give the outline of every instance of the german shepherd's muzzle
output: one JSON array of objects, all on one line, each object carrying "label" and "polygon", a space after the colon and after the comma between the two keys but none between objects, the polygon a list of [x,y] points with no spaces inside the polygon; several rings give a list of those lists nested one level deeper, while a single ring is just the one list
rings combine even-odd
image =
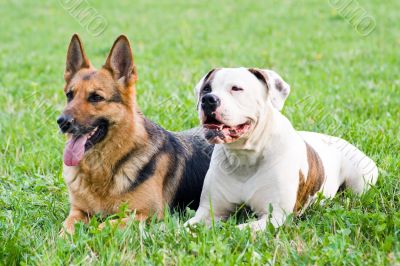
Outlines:
[{"label": "german shepherd's muzzle", "polygon": [[67,134],[65,133],[71,134],[71,139],[67,142],[64,154],[64,163],[68,166],[77,166],[82,159],[84,155],[84,153],[98,143],[105,139],[106,135],[107,135],[109,123],[107,119],[103,118],[96,119],[94,122],[88,125],[84,125],[77,123],[75,119],[69,115],[63,114],[56,120],[59,126],[62,133]]}]

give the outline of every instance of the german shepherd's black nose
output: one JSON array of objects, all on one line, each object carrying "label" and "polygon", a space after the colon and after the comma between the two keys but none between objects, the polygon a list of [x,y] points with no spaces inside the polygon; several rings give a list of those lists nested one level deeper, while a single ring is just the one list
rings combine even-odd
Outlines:
[{"label": "german shepherd's black nose", "polygon": [[202,105],[202,108],[206,114],[207,115],[209,115],[217,109],[217,107],[219,107],[221,103],[220,99],[216,96],[212,94],[207,94],[203,96],[201,102],[202,102],[201,107]]},{"label": "german shepherd's black nose", "polygon": [[73,125],[74,120],[71,116],[62,114],[62,115],[58,117],[57,122],[62,132],[62,133],[66,133],[71,130],[71,129]]}]

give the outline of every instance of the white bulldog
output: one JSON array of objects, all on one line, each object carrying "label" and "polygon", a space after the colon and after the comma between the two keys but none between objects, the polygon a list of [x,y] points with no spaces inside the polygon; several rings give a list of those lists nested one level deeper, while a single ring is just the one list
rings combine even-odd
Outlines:
[{"label": "white bulldog", "polygon": [[208,141],[215,144],[210,166],[204,182],[200,203],[195,216],[186,223],[190,225],[201,222],[210,224],[213,214],[215,220],[225,219],[239,204],[247,204],[257,215],[257,221],[239,225],[240,229],[248,226],[253,230],[263,230],[270,221],[276,228],[282,224],[289,213],[299,214],[313,199],[319,191],[327,198],[332,198],[341,186],[348,187],[360,195],[378,180],[378,170],[374,162],[354,146],[342,139],[318,133],[296,131],[286,117],[280,113],[291,87],[275,72],[268,70],[240,68],[213,69],[199,81],[196,88],[199,101],[198,106],[199,115]]}]

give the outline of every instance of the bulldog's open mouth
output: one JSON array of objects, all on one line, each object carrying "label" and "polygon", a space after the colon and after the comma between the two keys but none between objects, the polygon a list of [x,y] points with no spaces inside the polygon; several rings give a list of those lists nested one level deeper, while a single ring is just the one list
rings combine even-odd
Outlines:
[{"label": "bulldog's open mouth", "polygon": [[73,134],[67,143],[65,147],[64,154],[64,164],[68,166],[77,166],[82,159],[85,153],[86,152],[98,143],[102,141],[106,137],[108,130],[108,125],[107,121],[103,120],[99,120],[92,126],[79,134]]},{"label": "bulldog's open mouth", "polygon": [[251,124],[252,123],[248,122],[234,126],[229,126],[221,122],[214,117],[208,115],[203,123],[203,128],[206,130],[205,135],[206,138],[209,142],[214,144],[229,143],[233,142],[237,140],[250,130]]}]

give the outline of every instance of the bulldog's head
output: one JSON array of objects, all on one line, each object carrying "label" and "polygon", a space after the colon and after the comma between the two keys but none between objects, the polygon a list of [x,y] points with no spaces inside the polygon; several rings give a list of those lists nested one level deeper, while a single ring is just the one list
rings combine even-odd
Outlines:
[{"label": "bulldog's head", "polygon": [[281,110],[290,91],[290,87],[276,72],[269,70],[250,68],[223,68],[212,70],[200,80],[195,89],[198,97],[198,109],[200,120],[205,130],[205,136],[209,142],[214,144],[231,143],[236,141],[249,135],[259,120],[267,106]]}]

